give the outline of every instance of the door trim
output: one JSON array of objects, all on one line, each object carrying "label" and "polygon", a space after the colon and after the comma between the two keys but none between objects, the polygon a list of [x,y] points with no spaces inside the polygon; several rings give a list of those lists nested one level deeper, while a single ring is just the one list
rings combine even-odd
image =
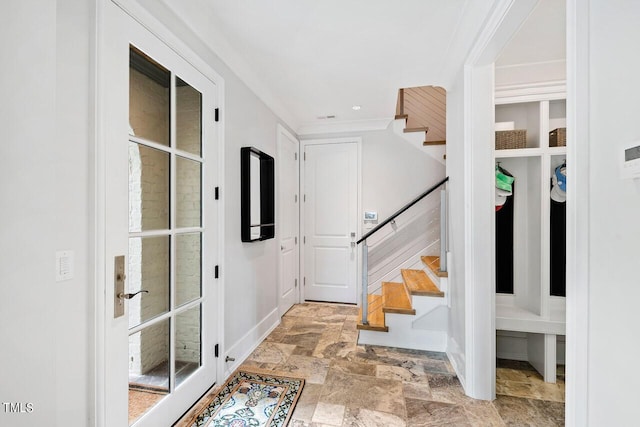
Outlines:
[{"label": "door trim", "polygon": [[[296,278],[298,282],[298,287],[295,292],[296,296],[294,304],[301,302],[301,294],[302,284],[301,279],[301,247],[303,246],[300,238],[301,234],[300,221],[300,207],[302,203],[300,192],[301,187],[300,166],[302,162],[300,157],[301,147],[300,140],[294,134],[289,131],[279,122],[277,125],[277,135],[276,144],[278,164],[281,164],[282,155],[281,151],[281,140],[283,135],[298,142],[297,148],[298,164],[296,190],[298,197],[298,227],[296,235],[298,242],[295,249],[297,253],[298,261]],[[280,306],[280,299],[282,292],[283,281],[282,272],[279,267],[282,265],[282,251],[277,251],[278,255],[277,267],[278,269],[277,281],[278,299],[278,312],[280,316],[284,315]],[[279,186],[280,172],[278,166],[275,171],[277,176],[276,183],[276,187],[278,196],[278,200],[276,204],[276,221],[281,224],[281,220],[280,215],[281,211]],[[276,228],[276,234],[279,245],[281,236],[278,230],[278,225]]]},{"label": "door trim", "polygon": [[569,128],[567,150],[567,160],[571,165],[571,178],[568,183],[567,216],[567,240],[566,359],[567,379],[565,393],[565,420],[567,426],[581,426],[589,424],[589,334],[590,264],[589,248],[590,224],[590,183],[589,176],[590,126],[589,37],[591,26],[589,5],[576,0],[567,0],[567,124]]},{"label": "door trim", "polygon": [[[106,37],[110,23],[107,8],[116,6],[122,10],[215,85],[216,91],[217,107],[224,112],[225,102],[225,81],[215,70],[146,10],[131,0],[99,0],[96,4],[96,21],[95,30],[92,34],[95,49],[91,59],[93,68],[92,90],[94,95],[93,128],[94,143],[92,151],[92,159],[94,170],[92,186],[94,196],[91,208],[93,218],[92,235],[90,246],[95,285],[94,304],[94,343],[91,353],[90,367],[93,371],[90,387],[94,403],[89,413],[94,425],[101,427],[106,427],[106,406],[107,392],[105,388],[108,346],[106,329],[108,325],[107,319],[113,316],[112,311],[108,309],[107,282],[110,278],[109,267],[111,261],[107,259],[105,245],[106,241],[107,219],[105,213],[109,207],[106,203],[107,175],[106,157],[108,121],[105,116],[107,102],[105,94],[109,89],[107,83],[108,70],[103,66],[109,62],[109,44]],[[215,231],[218,237],[217,246],[218,264],[222,270],[212,293],[217,302],[217,335],[220,348],[219,354],[225,354],[224,331],[224,308],[225,234],[224,219],[225,205],[224,180],[225,114],[216,126],[218,146],[217,173],[216,183],[222,190],[216,208],[218,212],[218,224]],[[225,373],[223,357],[216,361],[217,383],[221,382]],[[213,189],[203,188],[203,197],[213,196]],[[213,272],[204,271],[203,274],[209,274],[213,276]]]},{"label": "door trim", "polygon": [[[357,223],[357,235],[362,236],[362,220],[359,218],[362,213],[362,137],[352,137],[300,140],[302,161],[300,163],[300,186],[301,192],[300,197],[304,198],[305,180],[305,167],[304,154],[306,146],[315,145],[335,144],[348,143],[357,143],[357,210],[358,214]],[[305,251],[306,247],[303,242],[300,248],[300,278],[302,278],[303,282],[300,288],[300,301],[304,303],[305,299],[304,277],[306,277],[305,270]],[[303,238],[305,234],[304,201],[299,206],[300,230],[300,237]],[[361,306],[362,280],[361,274],[356,274],[357,278],[356,285],[356,297],[357,305]],[[362,263],[360,247],[356,249],[357,255],[357,272],[361,272],[362,268]]]},{"label": "door trim", "polygon": [[494,63],[503,47],[517,30],[535,5],[536,0],[517,1],[513,0],[498,0],[470,52],[464,66],[464,171],[464,200],[465,208],[464,252],[466,281],[464,287],[466,305],[465,310],[465,391],[468,396],[478,399],[495,400],[496,365],[495,328],[495,224],[493,219],[492,190],[492,175],[494,168],[492,137],[494,117],[493,107],[494,91]]}]

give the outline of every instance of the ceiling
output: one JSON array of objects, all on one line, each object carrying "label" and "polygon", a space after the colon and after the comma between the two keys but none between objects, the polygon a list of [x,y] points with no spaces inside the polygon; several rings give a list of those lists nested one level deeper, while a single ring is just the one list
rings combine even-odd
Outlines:
[{"label": "ceiling", "polygon": [[[295,130],[328,124],[392,118],[395,113],[397,90],[401,87],[432,85],[448,86],[458,71],[495,0],[269,0],[160,0],[182,20],[262,99]],[[351,108],[355,105],[362,106],[358,112]]]},{"label": "ceiling", "polygon": [[529,63],[539,63],[555,61],[564,61],[566,57],[566,0],[540,0],[529,16],[511,40],[505,47],[496,61],[496,66],[502,66],[517,65]]}]

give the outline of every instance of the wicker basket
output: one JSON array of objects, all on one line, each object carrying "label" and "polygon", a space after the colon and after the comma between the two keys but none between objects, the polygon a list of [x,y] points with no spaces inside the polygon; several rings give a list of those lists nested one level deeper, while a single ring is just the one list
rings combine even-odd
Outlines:
[{"label": "wicker basket", "polygon": [[549,147],[557,147],[566,146],[566,128],[557,128],[549,133]]},{"label": "wicker basket", "polygon": [[496,131],[495,142],[495,150],[516,149],[525,148],[526,144],[526,130],[510,130],[506,131]]}]

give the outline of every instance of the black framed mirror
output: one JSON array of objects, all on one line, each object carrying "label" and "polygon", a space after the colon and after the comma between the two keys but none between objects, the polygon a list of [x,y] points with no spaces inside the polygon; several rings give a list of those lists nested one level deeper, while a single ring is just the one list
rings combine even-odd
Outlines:
[{"label": "black framed mirror", "polygon": [[248,242],[266,240],[275,237],[275,195],[274,158],[253,147],[241,147],[241,241]]}]

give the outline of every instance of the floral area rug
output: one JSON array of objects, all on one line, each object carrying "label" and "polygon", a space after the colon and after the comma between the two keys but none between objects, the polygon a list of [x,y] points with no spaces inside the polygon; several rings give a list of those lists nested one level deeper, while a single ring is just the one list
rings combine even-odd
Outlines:
[{"label": "floral area rug", "polygon": [[304,386],[304,379],[299,379],[236,371],[209,404],[197,417],[191,427],[256,427],[260,426],[271,427],[281,427],[286,426]]}]

